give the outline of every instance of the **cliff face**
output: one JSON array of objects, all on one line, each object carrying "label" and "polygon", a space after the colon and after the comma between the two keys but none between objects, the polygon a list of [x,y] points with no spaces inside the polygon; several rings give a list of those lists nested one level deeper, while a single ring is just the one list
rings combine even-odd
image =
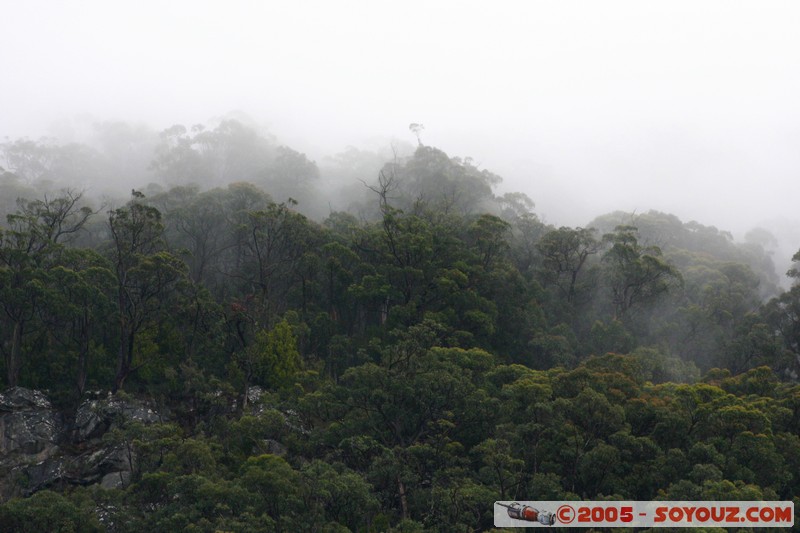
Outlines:
[{"label": "cliff face", "polygon": [[16,386],[0,394],[0,503],[16,496],[26,496],[43,489],[71,484],[87,485],[100,484],[107,488],[124,487],[129,481],[136,459],[128,448],[102,437],[119,425],[131,421],[147,424],[165,420],[155,409],[138,400],[122,399],[110,395],[106,398],[87,400],[72,414],[66,415],[55,410],[44,393]]}]

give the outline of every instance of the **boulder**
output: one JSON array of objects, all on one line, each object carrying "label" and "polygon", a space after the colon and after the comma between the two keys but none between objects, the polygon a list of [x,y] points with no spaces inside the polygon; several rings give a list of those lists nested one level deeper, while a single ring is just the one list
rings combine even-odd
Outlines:
[{"label": "boulder", "polygon": [[13,387],[0,394],[0,411],[14,411],[26,409],[49,409],[53,406],[43,392],[22,387]]},{"label": "boulder", "polygon": [[0,465],[12,455],[19,454],[42,456],[39,460],[49,455],[55,446],[61,429],[58,418],[47,398],[41,392],[19,387],[15,387],[0,395]]},{"label": "boulder", "polygon": [[49,487],[71,484],[84,485],[98,484],[106,488],[119,488],[129,485],[136,459],[129,447],[123,444],[104,442],[103,435],[117,425],[132,421],[149,424],[164,420],[164,415],[145,402],[134,398],[109,395],[101,399],[96,398],[85,401],[77,410],[74,417],[65,417],[54,409],[45,394],[40,391],[14,387],[0,394],[0,503],[13,496],[28,495]]},{"label": "boulder", "polygon": [[63,427],[60,416],[53,410],[50,402],[42,392],[21,387],[14,387],[0,394],[0,502],[16,494],[29,494],[50,485],[61,476],[64,470],[64,464],[56,458],[59,451],[58,444]]},{"label": "boulder", "polygon": [[50,487],[60,482],[65,481],[65,476],[68,467],[67,465],[68,459],[64,457],[51,457],[40,462],[22,466],[17,468],[18,473],[22,475],[25,480],[23,494],[28,496],[40,490]]},{"label": "boulder", "polygon": [[101,487],[108,489],[120,489],[126,487],[130,482],[131,471],[118,471],[106,474],[102,479],[100,483]]},{"label": "boulder", "polygon": [[141,401],[127,398],[123,399],[109,394],[106,399],[94,399],[83,402],[76,412],[74,428],[76,441],[81,442],[102,436],[114,422],[129,420],[136,421],[148,424],[164,420],[162,415],[152,407]]}]

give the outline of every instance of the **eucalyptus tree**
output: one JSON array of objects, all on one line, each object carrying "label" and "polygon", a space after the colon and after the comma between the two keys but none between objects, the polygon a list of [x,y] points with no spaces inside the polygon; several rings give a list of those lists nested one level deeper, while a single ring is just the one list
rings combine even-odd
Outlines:
[{"label": "eucalyptus tree", "polygon": [[573,228],[561,227],[545,234],[535,246],[541,255],[541,271],[545,282],[556,286],[563,297],[570,303],[575,300],[579,277],[591,255],[598,253],[601,243],[595,238],[593,228]]},{"label": "eucalyptus tree", "polygon": [[7,386],[17,386],[22,360],[24,335],[36,318],[41,306],[46,303],[53,285],[50,275],[52,270],[58,263],[58,256],[63,248],[63,242],[76,235],[84,226],[93,212],[89,207],[82,205],[82,193],[66,190],[59,196],[37,200],[18,200],[18,212],[8,216],[8,227],[0,230],[0,302],[11,336],[1,344],[5,359]]},{"label": "eucalyptus tree", "polygon": [[610,246],[602,257],[605,268],[605,275],[610,290],[615,319],[623,317],[630,308],[653,301],[666,292],[674,285],[681,283],[682,277],[679,271],[663,259],[660,248],[653,246],[642,246],[638,241],[636,228],[632,226],[618,226],[613,233],[604,235],[603,239]]},{"label": "eucalyptus tree", "polygon": [[137,191],[133,191],[131,200],[126,206],[110,211],[108,220],[111,237],[109,255],[116,274],[118,316],[119,320],[119,340],[116,371],[113,387],[114,392],[121,388],[129,374],[134,370],[135,344],[137,334],[146,326],[162,318],[167,310],[170,299],[178,293],[186,279],[186,266],[184,262],[165,250],[163,238],[164,227],[159,210],[144,203],[144,195]]}]

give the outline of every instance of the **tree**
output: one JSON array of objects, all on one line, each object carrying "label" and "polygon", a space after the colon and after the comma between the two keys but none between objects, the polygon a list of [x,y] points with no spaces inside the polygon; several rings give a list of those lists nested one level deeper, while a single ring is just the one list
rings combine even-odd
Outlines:
[{"label": "tree", "polygon": [[304,465],[300,471],[302,494],[305,509],[309,511],[308,516],[304,516],[306,529],[311,529],[329,521],[330,530],[337,531],[336,525],[340,524],[352,531],[360,531],[361,527],[368,524],[378,508],[378,501],[370,490],[370,486],[360,474],[349,469],[340,463],[333,464],[319,460]]},{"label": "tree", "polygon": [[238,483],[254,495],[261,495],[257,509],[266,512],[275,522],[277,532],[293,530],[290,526],[294,513],[302,511],[302,503],[300,497],[299,474],[282,458],[274,455],[266,454],[255,457],[251,457],[244,463]]},{"label": "tree", "polygon": [[407,212],[419,214],[421,210],[428,210],[442,215],[455,214],[465,215],[482,211],[493,203],[492,188],[501,182],[502,178],[486,170],[480,170],[471,159],[451,158],[441,150],[420,144],[412,157],[405,161],[390,163],[384,167],[383,174],[393,177],[396,182],[398,195],[394,206]]},{"label": "tree", "polygon": [[791,268],[787,271],[786,276],[793,278],[793,282],[796,286],[796,284],[800,283],[800,249],[792,258],[793,263]]},{"label": "tree", "polygon": [[3,352],[6,372],[6,384],[10,387],[17,386],[22,362],[23,341],[30,325],[35,319],[47,285],[46,270],[39,268],[34,264],[32,256],[17,248],[5,234],[0,233],[0,294],[0,300],[6,325],[4,333],[10,331],[10,338],[6,338],[0,346]]},{"label": "tree", "polygon": [[21,179],[29,183],[36,181],[49,173],[54,159],[51,146],[27,139],[17,139],[16,141],[3,143],[0,147],[4,157],[6,168]]},{"label": "tree", "polygon": [[69,242],[73,238],[83,229],[89,219],[94,213],[91,208],[83,204],[83,193],[70,189],[66,189],[56,196],[50,199],[46,194],[42,200],[18,200],[19,211],[15,214],[8,217],[9,224],[21,235],[27,239],[27,252],[37,253],[50,244]]},{"label": "tree", "polygon": [[226,194],[221,188],[198,194],[187,194],[183,203],[172,210],[166,211],[165,216],[168,227],[172,228],[175,234],[174,244],[189,251],[189,267],[192,280],[196,283],[202,283],[207,286],[213,285],[214,277],[222,268],[223,255],[234,246],[235,229],[229,222],[230,213],[226,205]]},{"label": "tree", "polygon": [[129,374],[134,370],[133,363],[136,336],[148,322],[156,320],[165,309],[168,300],[186,277],[186,266],[181,260],[163,250],[161,213],[155,208],[143,203],[144,195],[134,190],[127,206],[109,212],[109,227],[112,238],[110,256],[115,268],[117,281],[117,304],[119,316],[119,342],[116,374],[113,386],[114,391],[121,388]]},{"label": "tree", "polygon": [[319,177],[319,171],[315,162],[309,160],[306,155],[295,151],[285,146],[279,146],[276,151],[276,156],[267,167],[264,173],[264,187],[278,201],[287,202],[293,197],[298,198],[302,197],[307,201],[313,190],[312,186]]},{"label": "tree", "polygon": [[184,185],[190,183],[195,183],[205,187],[240,181],[255,181],[273,158],[274,149],[271,139],[264,138],[253,128],[233,119],[224,119],[213,129],[207,129],[202,125],[194,125],[189,131],[184,125],[175,125],[161,132],[160,141],[155,151],[155,156],[150,168],[170,185]]},{"label": "tree", "polygon": [[490,270],[501,255],[507,251],[508,247],[506,236],[510,228],[509,224],[498,217],[484,214],[471,224],[468,230],[474,247],[478,256],[481,267],[486,271]]},{"label": "tree", "polygon": [[594,229],[588,228],[573,228],[561,227],[544,235],[536,246],[542,257],[542,272],[546,281],[556,285],[570,303],[574,301],[578,277],[589,256],[598,252],[600,244],[594,237]]},{"label": "tree", "polygon": [[487,478],[499,488],[500,499],[504,500],[510,497],[517,498],[518,487],[521,482],[524,461],[513,456],[509,443],[503,439],[489,438],[471,450],[481,457],[482,462],[485,466],[481,469],[480,473]]},{"label": "tree", "polygon": [[[442,333],[441,326],[428,321],[399,333],[397,340],[382,350],[381,364],[369,363],[348,369],[341,378],[340,385],[330,388],[322,399],[324,413],[337,423],[338,430],[344,432],[337,438],[365,435],[374,442],[374,451],[368,461],[370,473],[375,483],[385,488],[394,501],[398,501],[401,518],[416,518],[428,509],[422,502],[415,505],[415,493],[423,493],[423,486],[433,482],[432,464],[425,457],[434,453],[433,464],[445,460],[447,442],[481,432],[475,429],[488,422],[485,411],[475,409],[482,397],[476,390],[475,384],[492,364],[493,357],[480,349],[471,350],[436,348]],[[455,424],[456,420],[464,420],[463,427]],[[476,435],[471,440],[484,440]]]},{"label": "tree", "polygon": [[240,360],[247,379],[246,388],[251,379],[260,385],[272,388],[284,388],[291,384],[291,381],[295,374],[301,370],[302,363],[297,346],[297,340],[293,334],[289,323],[284,319],[276,324],[271,330],[261,330],[257,332],[253,343],[246,348]]},{"label": "tree", "polygon": [[49,272],[57,263],[57,257],[62,248],[61,242],[81,231],[92,213],[90,208],[80,206],[81,194],[68,190],[55,198],[31,201],[23,200],[18,201],[19,210],[14,214],[8,216],[9,229],[0,229],[0,298],[5,316],[10,323],[11,337],[7,344],[0,345],[4,351],[8,386],[17,386],[21,362],[23,337],[29,324],[33,321],[52,284],[49,281]]},{"label": "tree", "polygon": [[75,384],[79,397],[83,394],[87,383],[92,337],[98,326],[114,315],[113,294],[115,282],[112,266],[108,260],[92,249],[65,249],[59,265],[52,269],[51,277],[53,288],[49,293],[46,312],[42,313],[53,336],[62,348],[74,353],[76,357]]},{"label": "tree", "polygon": [[99,532],[103,530],[94,512],[90,509],[78,507],[65,496],[49,490],[45,490],[36,493],[31,498],[14,500],[0,507],[0,521],[5,531],[24,533],[46,531],[56,533],[71,533],[76,531],[87,532]]},{"label": "tree", "polygon": [[298,266],[305,253],[314,246],[314,231],[306,218],[290,209],[290,205],[271,203],[266,209],[248,212],[248,238],[246,242],[247,263],[243,265],[243,272],[238,273],[245,282],[245,290],[252,296],[257,307],[254,315],[257,325],[262,328],[269,327],[275,314],[285,310],[288,292],[297,280]]},{"label": "tree", "polygon": [[[763,308],[762,313],[772,330],[777,333],[779,341],[783,347],[784,355],[775,364],[789,376],[800,376],[800,270],[795,266],[788,271],[787,275],[794,279],[794,284],[790,289],[779,296],[769,301]],[[800,262],[800,250],[793,257],[793,261]]]},{"label": "tree", "polygon": [[639,244],[637,236],[637,228],[630,226],[618,226],[613,233],[604,235],[604,241],[611,246],[602,257],[606,268],[606,278],[611,291],[615,319],[623,317],[631,307],[653,301],[675,284],[680,283],[682,278],[678,270],[663,259],[660,248],[654,246],[644,247]]}]

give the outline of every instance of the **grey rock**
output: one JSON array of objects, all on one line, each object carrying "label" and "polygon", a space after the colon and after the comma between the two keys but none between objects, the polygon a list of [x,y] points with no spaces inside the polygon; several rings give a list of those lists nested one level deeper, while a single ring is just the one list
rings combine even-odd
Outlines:
[{"label": "grey rock", "polygon": [[49,409],[52,407],[50,402],[45,395],[41,391],[29,389],[22,387],[13,387],[0,394],[0,411],[14,411],[26,409]]},{"label": "grey rock", "polygon": [[81,404],[76,413],[75,422],[75,439],[80,442],[99,437],[108,430],[113,423],[122,420],[131,420],[148,424],[161,421],[165,418],[152,407],[141,401],[132,399],[122,399],[110,395],[105,399],[98,399],[88,400]]},{"label": "grey rock", "polygon": [[263,389],[259,386],[251,386],[247,388],[247,394],[248,402],[252,404],[259,402],[262,397],[264,393]]},{"label": "grey rock", "polygon": [[7,455],[15,452],[30,455],[43,453],[55,445],[58,434],[58,427],[56,418],[53,412],[45,410],[39,411],[19,411],[0,415],[0,462]]},{"label": "grey rock", "polygon": [[129,485],[131,473],[128,471],[120,471],[116,472],[111,472],[102,477],[100,484],[102,488],[109,489],[120,489]]},{"label": "grey rock", "polygon": [[122,418],[145,423],[154,423],[162,420],[162,416],[152,408],[141,402],[130,400],[120,400],[114,399],[107,402],[107,412],[120,415]]},{"label": "grey rock", "polygon": [[103,435],[117,424],[133,421],[149,424],[165,420],[165,415],[142,400],[109,395],[104,398],[96,396],[84,402],[76,411],[75,418],[64,422],[63,416],[54,409],[45,394],[39,391],[17,387],[0,394],[0,503],[14,496],[28,495],[45,488],[70,484],[85,485],[99,484],[106,488],[126,487],[129,483],[136,464],[136,457],[126,445],[104,442]]},{"label": "grey rock", "polygon": [[134,455],[129,455],[127,449],[123,446],[119,446],[109,449],[100,449],[99,454],[100,460],[95,463],[97,469],[105,472],[114,470],[121,471],[129,471],[135,467],[136,461]]},{"label": "grey rock", "polygon": [[15,387],[0,395],[0,463],[4,462],[10,454],[19,453],[31,455],[48,454],[48,450],[55,446],[60,428],[57,417],[46,397],[40,392],[19,387]]},{"label": "grey rock", "polygon": [[264,439],[264,445],[265,453],[271,454],[279,456],[284,456],[287,452],[287,448],[282,444],[276,440],[272,439]]},{"label": "grey rock", "polygon": [[97,410],[97,401],[86,401],[78,409],[76,413],[75,423],[76,437],[78,441],[84,441],[102,434],[104,427],[104,417],[99,414]]},{"label": "grey rock", "polygon": [[304,427],[301,419],[299,415],[296,411],[292,409],[288,409],[281,413],[284,419],[285,426],[290,429],[301,434],[306,435],[310,435],[310,430]]},{"label": "grey rock", "polygon": [[49,487],[64,479],[66,472],[66,461],[64,458],[54,457],[32,465],[29,465],[21,469],[27,479],[24,495],[29,495],[41,490]]}]

